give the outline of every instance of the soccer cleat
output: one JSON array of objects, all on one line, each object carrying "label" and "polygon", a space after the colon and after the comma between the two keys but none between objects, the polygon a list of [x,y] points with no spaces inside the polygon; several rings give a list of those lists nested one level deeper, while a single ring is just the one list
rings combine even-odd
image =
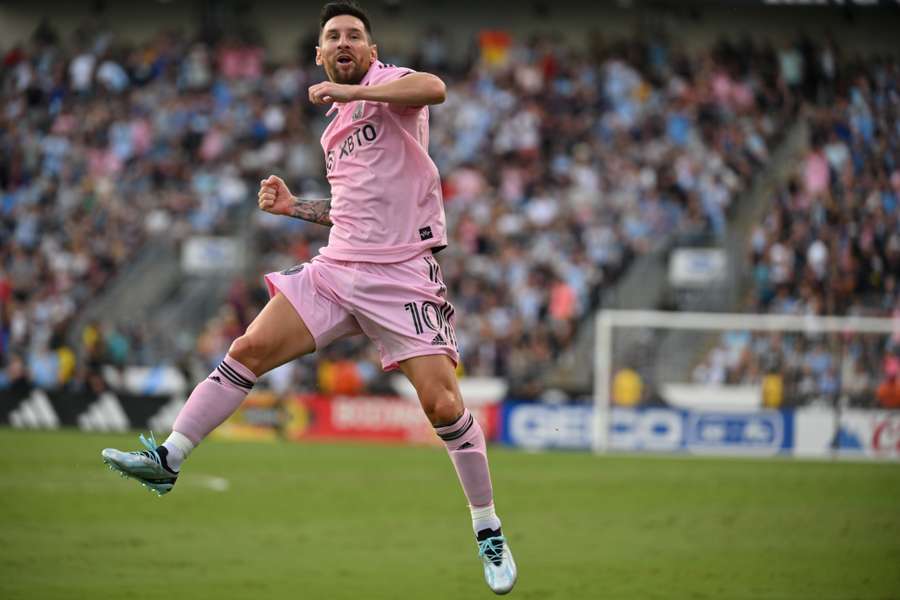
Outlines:
[{"label": "soccer cleat", "polygon": [[142,433],[139,438],[142,443],[147,449],[146,451],[123,452],[112,448],[106,448],[101,453],[102,458],[110,469],[116,471],[123,477],[135,479],[150,491],[161,496],[171,491],[177,479],[178,473],[170,471],[164,464],[158,452],[156,441],[151,431],[149,441]]},{"label": "soccer cleat", "polygon": [[496,535],[485,539],[478,542],[479,551],[478,553],[483,565],[485,580],[493,592],[499,595],[505,594],[511,591],[517,580],[517,570],[515,562],[505,537],[501,535]]}]

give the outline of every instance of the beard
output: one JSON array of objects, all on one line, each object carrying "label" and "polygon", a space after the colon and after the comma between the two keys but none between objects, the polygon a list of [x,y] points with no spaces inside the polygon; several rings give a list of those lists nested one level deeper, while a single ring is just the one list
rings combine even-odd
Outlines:
[{"label": "beard", "polygon": [[336,61],[324,62],[324,68],[326,75],[331,82],[339,84],[352,85],[356,85],[360,83],[368,70],[368,66],[364,68],[356,62],[352,63],[352,68],[345,70],[340,69]]}]

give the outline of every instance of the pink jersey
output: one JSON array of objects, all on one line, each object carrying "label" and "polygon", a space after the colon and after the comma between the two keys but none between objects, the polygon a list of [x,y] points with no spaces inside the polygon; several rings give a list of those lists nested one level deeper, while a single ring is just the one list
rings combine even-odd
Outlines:
[{"label": "pink jersey", "polygon": [[[430,248],[442,248],[447,244],[440,178],[437,168],[428,155],[428,108],[393,106],[382,102],[356,101],[335,104],[329,114],[336,109],[337,115],[322,134],[321,143],[325,154],[327,175],[332,194],[330,217],[333,223],[328,244],[320,254],[336,260],[381,263],[396,263],[415,257]],[[370,67],[360,85],[376,85],[389,82],[414,72],[375,61]]]}]

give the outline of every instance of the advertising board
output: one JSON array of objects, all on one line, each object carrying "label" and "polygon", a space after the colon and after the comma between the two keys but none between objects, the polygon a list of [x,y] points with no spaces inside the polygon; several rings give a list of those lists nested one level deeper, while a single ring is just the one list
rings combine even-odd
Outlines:
[{"label": "advertising board", "polygon": [[[292,400],[292,418],[285,432],[286,437],[296,440],[311,439],[344,439],[425,444],[440,444],[439,440],[417,401],[395,397],[373,396],[327,396],[311,394],[296,395]],[[482,427],[488,440],[496,439],[498,420],[498,407],[494,405],[469,408]]]},{"label": "advertising board", "polygon": [[802,408],[795,412],[796,431],[795,452],[797,456],[821,457],[836,454],[841,456],[892,459],[900,459],[900,411],[848,409],[843,410],[838,413],[829,408]]},{"label": "advertising board", "polygon": [[[616,408],[610,411],[609,447],[613,450],[626,451],[683,452],[698,454],[772,455],[789,452],[792,446],[793,422],[790,411],[771,411],[725,412],[693,411],[664,408]],[[504,406],[501,439],[507,444],[534,450],[555,448],[564,449],[591,449],[593,440],[593,407],[589,405],[567,405],[553,406],[538,404],[512,403]]]}]

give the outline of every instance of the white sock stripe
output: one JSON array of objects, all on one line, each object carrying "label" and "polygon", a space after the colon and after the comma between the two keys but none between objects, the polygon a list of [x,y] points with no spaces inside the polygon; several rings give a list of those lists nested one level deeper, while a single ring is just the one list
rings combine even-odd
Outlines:
[{"label": "white sock stripe", "polygon": [[492,517],[496,517],[495,508],[493,503],[483,507],[471,507],[470,505],[470,510],[473,520],[487,518]]},{"label": "white sock stripe", "polygon": [[193,443],[188,437],[181,433],[176,431],[172,431],[164,443],[164,445],[171,445],[180,452],[182,460],[188,456],[195,447]]},{"label": "white sock stripe", "polygon": [[477,534],[484,529],[497,530],[501,528],[501,522],[496,514],[494,504],[492,503],[483,507],[476,507],[470,506],[470,510],[472,519],[473,531]]}]

